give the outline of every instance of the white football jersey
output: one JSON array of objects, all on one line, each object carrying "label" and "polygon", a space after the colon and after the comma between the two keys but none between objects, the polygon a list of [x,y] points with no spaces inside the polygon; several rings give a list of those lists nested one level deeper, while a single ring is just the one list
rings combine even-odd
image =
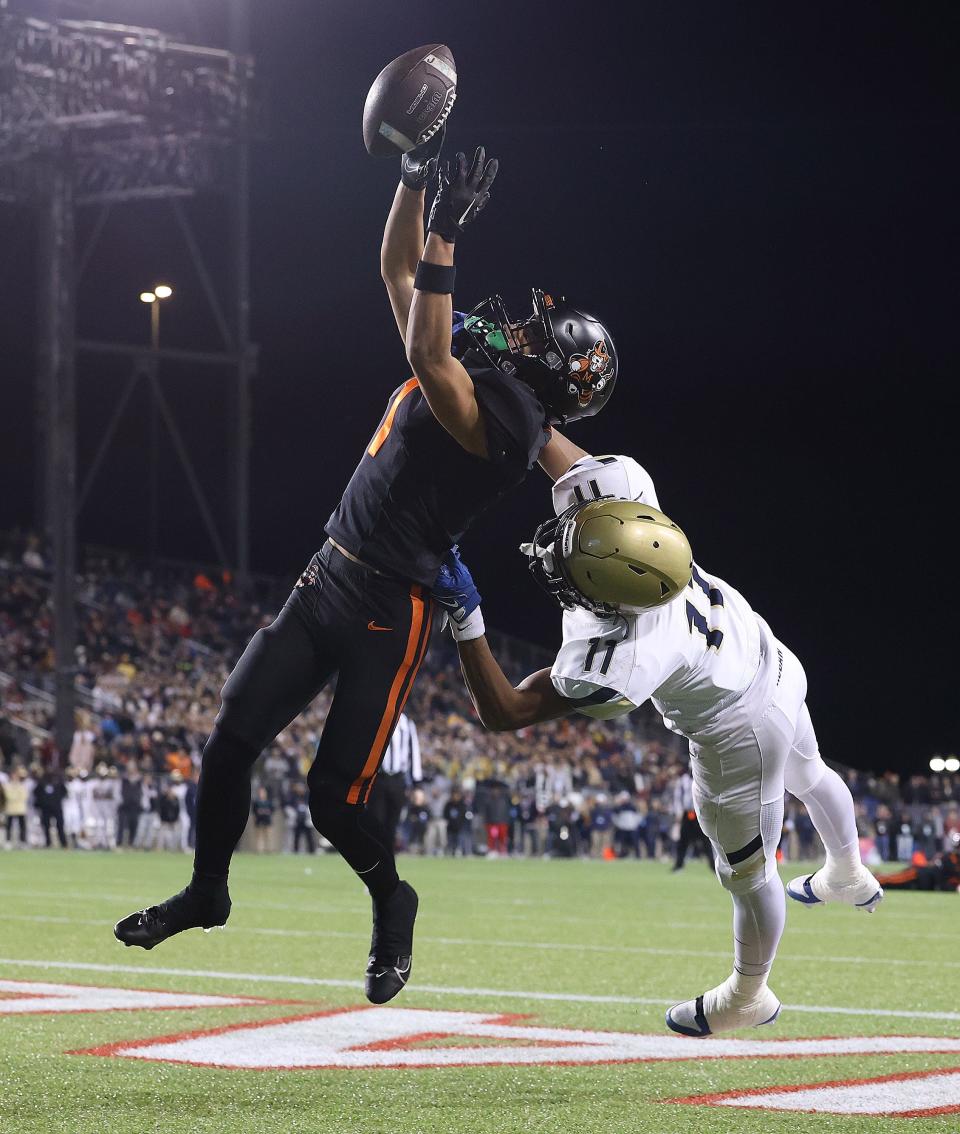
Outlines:
[{"label": "white football jersey", "polygon": [[[604,619],[581,608],[565,611],[563,618],[563,643],[551,670],[552,683],[561,696],[584,703],[582,712],[604,719],[628,713],[651,698],[667,727],[690,738],[709,736],[718,718],[745,693],[759,671],[762,632],[756,615],[742,595],[724,581],[694,566],[692,579],[682,593],[664,605],[639,614],[619,614]],[[656,499],[651,483],[649,495]]]}]

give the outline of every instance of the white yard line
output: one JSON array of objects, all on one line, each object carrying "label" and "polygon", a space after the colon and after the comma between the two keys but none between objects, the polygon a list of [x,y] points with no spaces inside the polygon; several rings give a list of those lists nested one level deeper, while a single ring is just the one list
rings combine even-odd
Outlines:
[{"label": "white yard line", "polygon": [[[255,983],[360,989],[360,980],[242,972],[64,961],[0,958],[0,965],[4,966],[104,973],[144,974],[189,977]],[[675,1004],[681,997],[659,998],[470,987],[415,984],[408,995],[416,992],[464,997],[658,1006]],[[790,1011],[847,1016],[920,1020],[960,1021],[960,1012],[925,1011],[796,1004],[783,1006]]]},{"label": "white yard line", "polygon": [[[725,958],[730,956],[730,949],[716,950],[569,942],[508,940],[441,936],[418,933],[417,940],[421,943],[441,946],[530,950],[541,952],[554,951],[668,957]],[[787,948],[778,957],[778,965],[794,962],[802,963],[900,966],[913,968],[924,965],[940,968],[960,968],[960,961],[938,960],[923,958],[898,958],[818,954],[812,955],[792,953]],[[230,924],[231,933],[287,938],[318,938],[356,940],[359,933],[324,929],[297,929],[278,927],[250,927]],[[51,915],[3,914],[3,920],[72,925],[107,926],[105,920]]]},{"label": "white yard line", "polygon": [[[66,901],[134,904],[144,900],[142,891],[118,893],[95,892],[83,890],[71,893],[31,889],[26,894],[22,886],[8,887],[0,885],[0,895],[16,896],[20,901],[41,901],[47,899],[61,903]],[[496,905],[504,918],[528,922],[538,909],[547,910],[562,903],[541,900],[471,897],[470,903]],[[889,900],[882,906],[878,916],[886,923],[904,922],[909,926],[902,931],[916,939],[916,925],[921,922],[942,922],[942,913],[891,908]],[[369,905],[360,898],[357,904],[330,904],[325,901],[322,890],[317,893],[315,912],[322,914],[329,912],[354,914],[365,918],[369,916]],[[240,900],[246,908],[304,913],[304,902],[285,902],[265,901],[246,893]],[[552,921],[564,924],[586,924],[596,927],[596,915],[549,914]],[[703,933],[703,922],[658,920],[658,926],[697,929]],[[788,909],[798,908],[796,913],[819,919],[824,912],[821,908],[799,910],[798,904],[788,902]],[[832,927],[825,921],[812,930],[802,926],[802,932],[828,933]],[[509,912],[503,907],[522,904],[527,907],[522,912]],[[726,932],[729,924],[726,907],[720,905],[718,911],[723,910],[724,923],[721,928]],[[716,892],[718,902],[723,903],[725,896],[718,885]],[[462,920],[462,911],[458,910],[449,915]],[[442,916],[445,912],[441,906],[436,912]],[[954,941],[955,935],[943,934],[950,939]],[[285,888],[293,883],[283,883],[280,888]]]}]

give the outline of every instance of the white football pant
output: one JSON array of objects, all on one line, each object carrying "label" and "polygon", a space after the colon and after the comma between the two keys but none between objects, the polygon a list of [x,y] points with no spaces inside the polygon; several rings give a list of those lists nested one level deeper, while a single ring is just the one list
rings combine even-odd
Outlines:
[{"label": "white football pant", "polygon": [[735,970],[747,976],[765,975],[772,965],[785,920],[785,894],[777,872],[776,851],[782,833],[785,789],[803,801],[828,852],[841,856],[856,852],[857,835],[852,798],[844,783],[823,763],[806,703],[807,680],[802,665],[792,652],[774,637],[761,618],[762,655],[759,672],[750,689],[703,742],[690,744],[694,802],[700,824],[714,847],[716,874],[734,899]]}]

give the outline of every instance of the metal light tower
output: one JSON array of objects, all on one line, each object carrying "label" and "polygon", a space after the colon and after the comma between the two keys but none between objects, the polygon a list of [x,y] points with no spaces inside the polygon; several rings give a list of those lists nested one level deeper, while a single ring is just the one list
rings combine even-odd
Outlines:
[{"label": "metal light tower", "polygon": [[[40,335],[37,389],[39,482],[38,513],[53,552],[56,740],[62,758],[68,750],[74,729],[76,520],[135,387],[145,382],[182,465],[219,561],[233,566],[241,586],[249,574],[248,509],[250,385],[256,354],[249,340],[249,146],[253,113],[253,64],[249,54],[249,0],[230,0],[230,41],[227,49],[186,44],[158,30],[96,21],[34,18],[38,6],[0,0],[0,200],[34,206],[40,211]],[[174,210],[224,346],[220,351],[166,350],[159,343],[159,311],[163,285],[153,288],[153,334],[150,346],[77,339],[75,328],[75,290],[114,208],[144,199]],[[231,469],[234,501],[233,533],[223,538],[159,380],[159,364],[219,367],[233,376],[234,404]],[[133,369],[78,494],[76,451],[76,356],[78,352],[127,357]],[[181,201],[198,193],[218,193],[230,212],[230,295],[219,295]],[[90,207],[99,209],[89,242],[78,256],[75,246],[75,210]],[[54,13],[97,10],[91,3],[47,5]],[[151,490],[152,531],[156,533],[157,484]]]}]

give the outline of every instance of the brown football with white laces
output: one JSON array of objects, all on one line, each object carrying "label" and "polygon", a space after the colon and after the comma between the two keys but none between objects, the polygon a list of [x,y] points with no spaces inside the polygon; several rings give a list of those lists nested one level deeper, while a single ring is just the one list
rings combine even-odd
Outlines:
[{"label": "brown football with white laces", "polygon": [[456,66],[450,49],[442,44],[431,44],[408,51],[387,65],[374,80],[366,98],[363,115],[363,137],[367,151],[375,157],[390,157],[407,152],[432,137],[444,124],[456,99],[457,89]]}]

